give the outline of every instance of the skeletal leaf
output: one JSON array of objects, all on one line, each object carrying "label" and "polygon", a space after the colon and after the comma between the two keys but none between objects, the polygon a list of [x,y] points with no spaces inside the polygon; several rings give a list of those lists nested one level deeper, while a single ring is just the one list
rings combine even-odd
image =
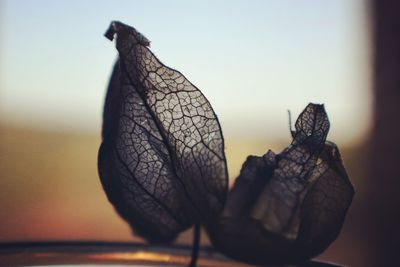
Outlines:
[{"label": "skeletal leaf", "polygon": [[228,196],[226,207],[217,222],[208,226],[209,235],[215,247],[227,255],[233,258],[255,264],[278,264],[299,263],[319,254],[323,251],[335,240],[339,233],[353,197],[354,191],[344,168],[337,146],[326,140],[329,129],[329,122],[323,105],[309,104],[297,119],[291,145],[276,155],[270,150],[263,157],[249,156],[243,166],[241,172]]},{"label": "skeletal leaf", "polygon": [[162,64],[149,49],[149,40],[132,27],[114,21],[105,35],[111,40],[116,39],[116,46],[119,53],[119,59],[114,68],[107,93],[104,109],[102,134],[103,140],[99,152],[98,166],[101,182],[109,200],[118,212],[131,226],[134,232],[152,242],[170,242],[181,232],[195,223],[206,223],[215,219],[223,209],[225,203],[228,179],[222,132],[217,118],[210,104],[203,94],[179,72]]}]

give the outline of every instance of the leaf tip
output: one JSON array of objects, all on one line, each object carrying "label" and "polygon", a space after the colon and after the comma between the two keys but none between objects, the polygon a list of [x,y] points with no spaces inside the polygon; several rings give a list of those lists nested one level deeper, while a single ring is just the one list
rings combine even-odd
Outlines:
[{"label": "leaf tip", "polygon": [[117,21],[112,21],[110,24],[110,25],[104,35],[105,37],[111,41],[113,41],[114,37],[114,35],[116,32],[116,25]]},{"label": "leaf tip", "polygon": [[326,139],[330,126],[330,125],[327,113],[326,113],[324,104],[319,104],[309,103],[306,107],[301,113],[296,121],[295,126],[296,132],[295,130],[294,138],[297,142],[301,142],[307,139],[313,140],[316,143],[324,143]]},{"label": "leaf tip", "polygon": [[111,41],[114,39],[115,34],[123,34],[126,36],[131,36],[135,42],[136,43],[146,46],[150,46],[150,41],[142,34],[135,29],[135,28],[125,24],[119,21],[112,21],[109,27],[105,33],[104,36]]}]

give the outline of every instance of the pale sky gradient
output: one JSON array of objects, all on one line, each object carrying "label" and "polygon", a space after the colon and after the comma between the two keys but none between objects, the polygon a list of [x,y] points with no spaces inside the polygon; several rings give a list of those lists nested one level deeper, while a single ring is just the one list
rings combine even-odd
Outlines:
[{"label": "pale sky gradient", "polygon": [[370,54],[366,2],[361,0],[249,1],[82,1],[38,0],[32,1],[11,0],[0,2],[0,121],[32,127],[49,128],[64,131],[79,131],[100,133],[102,106],[108,79],[117,54],[114,44],[102,37],[111,20],[119,20],[136,28],[151,41],[151,49],[163,63],[180,71],[205,94],[212,104],[221,121],[225,136],[252,136],[270,139],[289,138],[287,109],[291,109],[293,118],[311,101],[325,104],[332,125],[329,138],[339,143],[351,143],[359,140],[368,130],[371,115],[370,106]]}]

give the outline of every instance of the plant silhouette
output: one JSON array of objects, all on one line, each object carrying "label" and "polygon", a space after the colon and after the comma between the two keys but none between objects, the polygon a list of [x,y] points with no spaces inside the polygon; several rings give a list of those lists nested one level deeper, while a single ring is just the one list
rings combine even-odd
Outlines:
[{"label": "plant silhouette", "polygon": [[171,243],[179,233],[195,225],[195,234],[191,266],[195,266],[198,250],[200,224],[205,226],[215,247],[228,256],[252,263],[293,263],[300,262],[320,253],[337,237],[354,192],[341,161],[337,146],[325,140],[329,129],[329,121],[322,105],[309,104],[297,120],[292,144],[277,156],[271,151],[262,157],[250,156],[245,163],[235,185],[227,198],[228,177],[222,131],[216,115],[206,97],[179,72],[162,64],[150,50],[148,39],[131,27],[119,22],[112,22],[105,36],[111,40],[115,38],[119,57],[112,74],[106,96],[103,117],[102,142],[99,150],[98,165],[100,179],[107,196],[117,211],[130,225],[134,233],[153,243]]},{"label": "plant silhouette", "polygon": [[297,119],[292,143],[278,155],[269,150],[263,157],[249,156],[243,165],[241,172],[228,196],[228,200],[224,210],[217,223],[211,225],[208,229],[210,237],[215,247],[225,254],[233,258],[255,264],[293,264],[302,262],[323,252],[338,236],[354,194],[354,190],[345,171],[337,146],[333,143],[326,140],[329,128],[329,121],[323,105],[309,104]]}]

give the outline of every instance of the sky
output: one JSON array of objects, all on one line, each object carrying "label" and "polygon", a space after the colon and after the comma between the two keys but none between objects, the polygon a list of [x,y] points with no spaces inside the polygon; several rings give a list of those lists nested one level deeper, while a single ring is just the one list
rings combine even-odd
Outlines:
[{"label": "sky", "polygon": [[102,36],[112,20],[119,20],[134,27],[151,41],[151,49],[164,64],[180,71],[206,95],[220,119],[225,137],[252,137],[274,139],[289,138],[287,109],[291,110],[293,120],[309,102],[324,103],[331,122],[330,140],[348,144],[361,141],[369,129],[371,116],[370,53],[366,2],[361,0],[247,1],[122,1],[0,0],[0,122],[14,125],[72,132],[100,134],[102,108],[107,84],[117,53],[114,44]]}]

